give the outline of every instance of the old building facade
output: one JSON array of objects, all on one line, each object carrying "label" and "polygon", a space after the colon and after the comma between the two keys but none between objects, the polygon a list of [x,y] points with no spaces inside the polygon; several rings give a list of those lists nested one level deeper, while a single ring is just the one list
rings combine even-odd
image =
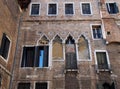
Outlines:
[{"label": "old building facade", "polygon": [[31,0],[30,4],[23,5],[21,0],[19,0],[20,5],[24,10],[21,18],[17,45],[18,49],[16,51],[14,69],[12,81],[12,89],[71,89],[120,89],[120,72],[119,68],[120,58],[120,14],[119,12],[120,8],[120,4],[119,0],[43,0]]},{"label": "old building facade", "polygon": [[16,46],[17,34],[17,30],[18,32],[17,27],[18,19],[19,9],[18,4],[14,1],[16,0],[0,0],[0,89],[9,89],[9,87],[11,83],[10,80],[11,82],[12,73],[13,65],[15,50]]}]

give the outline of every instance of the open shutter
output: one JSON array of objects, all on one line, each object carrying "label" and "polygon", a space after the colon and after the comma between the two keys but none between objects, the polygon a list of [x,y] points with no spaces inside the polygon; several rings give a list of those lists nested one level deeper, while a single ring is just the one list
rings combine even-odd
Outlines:
[{"label": "open shutter", "polygon": [[44,67],[48,67],[48,55],[49,57],[48,52],[48,46],[44,46],[44,56],[43,65]]},{"label": "open shutter", "polygon": [[107,9],[110,14],[110,8],[109,3],[106,3]]},{"label": "open shutter", "polygon": [[23,51],[22,60],[21,67],[25,67],[26,65],[26,47],[23,47]]},{"label": "open shutter", "polygon": [[118,7],[116,2],[114,3],[115,13],[118,13],[119,11]]},{"label": "open shutter", "polygon": [[37,67],[39,67],[39,62],[40,50],[38,46],[36,46],[35,49],[35,54],[34,58],[35,62],[34,66]]}]

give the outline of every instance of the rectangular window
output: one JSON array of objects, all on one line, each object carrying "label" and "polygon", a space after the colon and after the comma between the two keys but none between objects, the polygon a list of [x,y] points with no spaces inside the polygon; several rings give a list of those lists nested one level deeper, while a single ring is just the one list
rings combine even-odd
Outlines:
[{"label": "rectangular window", "polygon": [[30,83],[20,83],[19,82],[18,87],[17,89],[30,89]]},{"label": "rectangular window", "polygon": [[73,5],[73,3],[66,3],[65,6],[65,13],[66,15],[70,15],[74,14]]},{"label": "rectangular window", "polygon": [[21,67],[35,67],[33,66],[43,68],[44,67],[48,67],[48,46],[38,46],[36,47],[24,47],[23,50],[23,55],[22,60]]},{"label": "rectangular window", "polygon": [[108,69],[108,65],[107,56],[106,52],[96,52],[97,63],[98,65],[98,69]]},{"label": "rectangular window", "polygon": [[102,39],[103,38],[102,33],[101,25],[93,25],[92,28],[92,32],[94,40],[95,39]]},{"label": "rectangular window", "polygon": [[7,59],[10,45],[10,41],[6,35],[7,34],[3,34],[1,45],[0,50],[0,55],[5,59]]},{"label": "rectangular window", "polygon": [[57,4],[49,4],[48,7],[48,15],[56,15],[57,13]]},{"label": "rectangular window", "polygon": [[39,15],[40,13],[40,4],[31,4],[31,15],[36,16],[34,15]]},{"label": "rectangular window", "polygon": [[47,83],[36,83],[35,85],[35,89],[47,89]]},{"label": "rectangular window", "polygon": [[91,14],[91,8],[90,3],[83,3],[80,5],[82,5],[81,9],[82,7],[82,14]]},{"label": "rectangular window", "polygon": [[118,7],[116,3],[106,3],[107,9],[109,14],[117,14],[119,11]]}]

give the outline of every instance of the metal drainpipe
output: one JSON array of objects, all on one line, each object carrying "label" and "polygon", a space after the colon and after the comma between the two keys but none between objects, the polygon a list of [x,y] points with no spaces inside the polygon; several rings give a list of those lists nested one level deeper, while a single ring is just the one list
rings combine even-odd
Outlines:
[{"label": "metal drainpipe", "polygon": [[22,19],[22,18],[24,15],[24,11],[22,11],[20,15],[20,17],[18,23],[18,31],[16,43],[15,53],[12,67],[10,79],[9,89],[12,89],[13,76],[15,74],[13,74],[16,61],[16,57],[18,48],[18,39],[20,34],[20,30]]}]

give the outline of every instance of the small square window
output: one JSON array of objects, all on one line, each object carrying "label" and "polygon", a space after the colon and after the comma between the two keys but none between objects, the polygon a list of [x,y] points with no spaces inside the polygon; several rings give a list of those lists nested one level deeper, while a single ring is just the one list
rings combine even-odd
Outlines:
[{"label": "small square window", "polygon": [[68,15],[73,15],[74,14],[73,5],[72,3],[66,3],[65,6],[65,14]]},{"label": "small square window", "polygon": [[97,61],[98,67],[98,69],[108,69],[108,65],[107,56],[106,52],[96,52]]},{"label": "small square window", "polygon": [[93,31],[92,35],[93,33],[93,38],[96,39],[102,39],[103,38],[102,34],[101,25],[93,25],[92,28],[92,33]]},{"label": "small square window", "polygon": [[35,89],[47,89],[47,83],[41,83],[37,82],[35,85]]},{"label": "small square window", "polygon": [[1,45],[0,50],[0,55],[5,59],[7,59],[10,45],[10,41],[6,35],[7,34],[3,34]]},{"label": "small square window", "polygon": [[17,89],[30,89],[30,83],[19,83]]},{"label": "small square window", "polygon": [[118,7],[116,3],[106,3],[107,9],[109,14],[117,14],[119,11]]},{"label": "small square window", "polygon": [[40,13],[40,9],[39,11],[40,7],[40,4],[31,4],[31,15],[36,16],[34,15],[39,15]]},{"label": "small square window", "polygon": [[48,7],[48,15],[56,15],[57,13],[57,4],[49,4]]},{"label": "small square window", "polygon": [[90,3],[82,3],[82,14],[91,14],[91,12]]}]

